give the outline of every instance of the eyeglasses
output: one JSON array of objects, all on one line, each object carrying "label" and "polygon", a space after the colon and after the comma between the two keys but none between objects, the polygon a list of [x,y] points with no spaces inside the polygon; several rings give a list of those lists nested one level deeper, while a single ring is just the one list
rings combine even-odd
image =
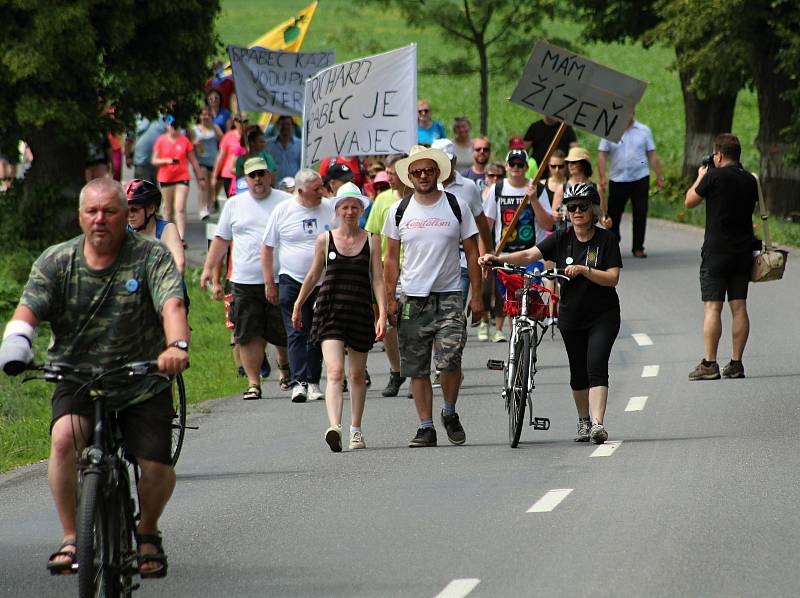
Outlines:
[{"label": "eyeglasses", "polygon": [[436,167],[425,167],[427,168],[422,168],[414,170],[409,171],[409,175],[415,178],[421,178],[423,174],[428,177],[432,177],[436,172]]},{"label": "eyeglasses", "polygon": [[569,213],[574,213],[575,211],[588,212],[592,204],[585,202],[581,202],[579,203],[571,203],[567,205],[567,209]]},{"label": "eyeglasses", "polygon": [[501,178],[505,175],[504,174],[500,173],[486,173],[486,178]]},{"label": "eyeglasses", "polygon": [[419,114],[423,114],[431,112],[430,111],[430,109],[419,109],[418,112]]},{"label": "eyeglasses", "polygon": [[473,147],[473,152],[487,153],[491,152],[490,147],[475,147],[474,149]]},{"label": "eyeglasses", "polygon": [[550,164],[549,167],[553,169],[562,169],[566,166],[563,163],[561,164]]},{"label": "eyeglasses", "polygon": [[526,168],[527,164],[524,162],[512,161],[514,162],[509,162],[508,165],[511,168]]},{"label": "eyeglasses", "polygon": [[264,177],[267,175],[267,171],[262,169],[263,170],[256,170],[251,172],[247,174],[248,177],[254,179],[260,177]]}]

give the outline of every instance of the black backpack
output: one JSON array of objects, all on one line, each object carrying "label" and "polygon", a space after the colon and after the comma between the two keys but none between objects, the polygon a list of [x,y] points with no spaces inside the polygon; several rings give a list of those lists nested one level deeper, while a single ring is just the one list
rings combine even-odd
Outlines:
[{"label": "black backpack", "polygon": [[[462,215],[460,207],[455,196],[445,190],[445,194],[451,209],[460,225],[462,222]],[[395,225],[399,228],[404,213],[410,202],[411,196],[405,197],[407,198],[402,199],[395,214]]]}]

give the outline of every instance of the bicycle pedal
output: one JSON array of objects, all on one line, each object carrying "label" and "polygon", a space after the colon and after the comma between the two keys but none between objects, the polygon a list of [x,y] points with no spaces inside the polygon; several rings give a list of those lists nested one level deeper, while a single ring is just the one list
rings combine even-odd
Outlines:
[{"label": "bicycle pedal", "polygon": [[549,418],[534,417],[532,424],[535,430],[549,430],[550,426],[550,422]]},{"label": "bicycle pedal", "polygon": [[186,425],[188,426],[184,426],[185,429],[196,430],[200,429],[199,428],[199,426],[190,426]]},{"label": "bicycle pedal", "polygon": [[503,360],[491,359],[487,361],[487,368],[490,370],[503,371],[505,367],[505,363]]}]

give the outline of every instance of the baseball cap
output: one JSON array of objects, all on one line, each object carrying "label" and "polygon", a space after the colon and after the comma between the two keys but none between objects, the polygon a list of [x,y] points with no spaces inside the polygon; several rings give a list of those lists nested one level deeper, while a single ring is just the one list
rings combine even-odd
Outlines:
[{"label": "baseball cap", "polygon": [[326,184],[332,180],[338,180],[347,182],[352,180],[354,178],[354,174],[351,168],[347,164],[341,163],[335,163],[329,167],[326,175],[323,180]]},{"label": "baseball cap", "polygon": [[260,170],[264,170],[269,171],[268,165],[264,159],[260,157],[252,157],[245,161],[243,170],[245,174],[249,174],[254,171]]},{"label": "baseball cap", "polygon": [[443,152],[448,158],[448,159],[452,160],[455,155],[455,144],[450,140],[446,138],[441,138],[434,141],[431,145],[431,149],[437,149]]},{"label": "baseball cap", "polygon": [[524,140],[519,136],[513,136],[509,139],[508,148],[509,150],[520,149],[524,150],[526,146]]},{"label": "baseball cap", "polygon": [[506,162],[508,163],[515,159],[523,161],[526,163],[528,162],[528,155],[526,151],[522,149],[511,149],[507,154],[506,158]]}]

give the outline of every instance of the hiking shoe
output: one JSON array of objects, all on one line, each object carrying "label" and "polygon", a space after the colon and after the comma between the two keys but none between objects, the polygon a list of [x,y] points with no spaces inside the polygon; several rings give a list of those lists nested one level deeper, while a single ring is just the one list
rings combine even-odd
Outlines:
[{"label": "hiking shoe", "polygon": [[440,388],[441,386],[440,376],[440,372],[436,371],[432,385],[433,388]]},{"label": "hiking shoe", "polygon": [[589,418],[585,419],[579,418],[577,426],[577,432],[574,438],[574,442],[589,442],[591,424]]},{"label": "hiking shoe", "polygon": [[352,450],[365,449],[366,447],[363,434],[360,430],[352,432],[350,437],[349,448]]},{"label": "hiking shoe", "polygon": [[690,381],[705,380],[716,380],[720,378],[719,366],[716,362],[706,366],[702,360],[693,371],[689,373],[688,378]]},{"label": "hiking shoe", "polygon": [[507,340],[507,336],[502,332],[504,331],[496,329],[493,334],[492,337],[492,342],[496,343],[500,343],[508,341]]},{"label": "hiking shoe", "polygon": [[433,447],[437,446],[437,437],[435,428],[432,427],[428,428],[419,427],[415,436],[410,442],[408,446],[412,448],[421,447]]},{"label": "hiking shoe", "polygon": [[488,322],[482,321],[478,324],[477,331],[477,337],[479,341],[484,342],[488,341],[489,337]]},{"label": "hiking shoe", "polygon": [[446,415],[442,410],[441,415],[441,419],[447,433],[448,439],[452,445],[461,445],[465,443],[465,433],[463,427],[461,426],[459,417],[457,413],[453,413],[452,415]]},{"label": "hiking shoe", "polygon": [[291,401],[295,403],[301,403],[307,401],[307,391],[304,385],[298,382],[292,388],[292,392]]},{"label": "hiking shoe", "polygon": [[390,372],[390,377],[386,387],[382,392],[382,396],[387,397],[393,397],[398,395],[400,386],[405,382],[405,378],[400,376],[399,372]]},{"label": "hiking shoe", "polygon": [[728,378],[745,378],[745,374],[742,362],[740,361],[736,362],[732,360],[722,369],[721,377]]},{"label": "hiking shoe", "polygon": [[342,452],[342,428],[340,424],[336,426],[332,426],[327,429],[325,433],[325,440],[332,452]]},{"label": "hiking shoe", "polygon": [[307,390],[307,401],[315,401],[324,399],[325,393],[320,389],[319,384],[315,383],[309,383]]},{"label": "hiking shoe", "polygon": [[596,424],[591,427],[589,434],[592,443],[597,444],[603,444],[608,438],[608,434],[606,430],[602,424]]}]

